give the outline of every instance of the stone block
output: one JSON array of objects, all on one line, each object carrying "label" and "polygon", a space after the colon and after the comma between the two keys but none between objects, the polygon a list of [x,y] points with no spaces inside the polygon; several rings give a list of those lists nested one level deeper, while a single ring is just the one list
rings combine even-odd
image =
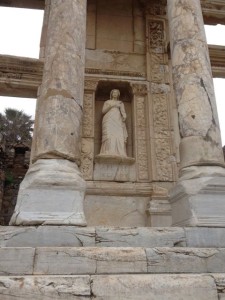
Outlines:
[{"label": "stone block", "polygon": [[147,273],[147,264],[146,255],[144,249],[140,248],[116,248],[104,248],[104,251],[101,251],[101,248],[95,250],[97,254],[96,261],[97,259],[97,265],[96,274],[108,274],[119,273],[123,274],[130,273]]},{"label": "stone block", "polygon": [[[224,199],[225,189],[225,169],[218,167],[212,167],[211,174],[206,173],[210,171],[210,167],[199,167],[200,171],[196,168],[191,168],[184,173],[184,176],[171,191],[170,199],[172,208],[172,225],[175,226],[223,227],[225,226],[225,203]],[[191,176],[197,176],[193,178],[188,178],[189,172]]]},{"label": "stone block", "polygon": [[34,270],[34,275],[58,275],[62,274],[66,275],[85,274],[91,274],[95,273],[96,269],[96,261],[94,255],[93,256],[94,249],[90,250],[89,248],[59,248],[37,248],[36,252]]},{"label": "stone block", "polygon": [[82,178],[79,170],[76,164],[65,159],[40,159],[31,165],[23,181],[20,186],[17,203],[9,225],[73,225],[86,226],[86,222],[83,210],[83,201],[86,187],[86,183]]},{"label": "stone block", "polygon": [[0,229],[0,247],[55,247],[59,246],[64,247],[70,247],[95,246],[95,228],[91,227],[84,228],[80,227],[72,226],[44,226],[34,227],[30,226],[26,227],[10,226],[4,227],[3,225]]},{"label": "stone block", "polygon": [[118,228],[96,227],[96,245],[106,247],[145,247],[149,248],[154,247],[166,247],[181,246],[185,246],[185,236],[183,228],[174,228],[170,227],[166,228],[150,228],[146,227],[132,228]]},{"label": "stone block", "polygon": [[192,227],[188,228],[184,228],[186,236],[187,246],[188,247],[206,247],[225,248],[225,228],[207,228],[201,227],[203,228],[197,227]]},{"label": "stone block", "polygon": [[90,276],[31,276],[25,276],[9,277],[5,276],[0,278],[0,299],[9,300],[17,299],[20,300],[29,300],[33,299],[38,300],[47,300],[51,299],[58,300],[56,299],[67,300],[83,300],[90,299],[91,292],[90,289]]},{"label": "stone block", "polygon": [[87,195],[85,199],[84,205],[85,215],[89,226],[123,226],[121,227],[130,226],[145,226],[147,222],[147,212],[146,214],[147,206],[149,201],[149,197],[127,196],[126,197],[118,196]]},{"label": "stone block", "polygon": [[35,253],[35,249],[33,248],[0,248],[0,275],[31,275],[33,272],[33,264]]},{"label": "stone block", "polygon": [[99,300],[123,300],[127,299],[132,300],[147,300],[151,299],[158,300],[169,300],[180,299],[191,300],[195,299],[202,300],[218,300],[216,285],[212,277],[205,275],[170,275],[165,274],[151,275],[139,275],[108,275],[91,276],[92,280],[92,294],[94,295],[94,299]]},{"label": "stone block", "polygon": [[184,248],[158,248],[146,249],[146,252],[148,264],[148,273],[212,273],[220,273],[225,272],[225,263],[224,265],[225,257],[225,249],[206,249]]},{"label": "stone block", "polygon": [[62,274],[64,275],[87,274],[102,274],[125,273],[147,273],[147,263],[144,249],[140,248],[91,248],[37,248],[35,258],[34,275],[58,275]]}]

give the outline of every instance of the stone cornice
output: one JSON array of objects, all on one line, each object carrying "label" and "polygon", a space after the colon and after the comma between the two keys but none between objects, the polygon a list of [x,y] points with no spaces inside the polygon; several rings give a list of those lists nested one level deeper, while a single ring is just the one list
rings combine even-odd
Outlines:
[{"label": "stone cornice", "polygon": [[225,46],[209,45],[209,51],[212,68],[213,73],[213,77],[216,77],[225,78]]},{"label": "stone cornice", "polygon": [[2,0],[0,4],[0,6],[11,7],[23,8],[38,9],[44,9],[45,4],[45,0]]},{"label": "stone cornice", "polygon": [[[38,59],[3,55],[0,55],[0,96],[6,96],[27,97],[36,98],[37,94],[37,90],[42,78],[43,62]],[[213,75],[214,77],[218,77],[225,78],[225,46],[221,46],[209,45],[209,50],[212,67]],[[89,74],[90,69],[86,69],[86,74]]]}]

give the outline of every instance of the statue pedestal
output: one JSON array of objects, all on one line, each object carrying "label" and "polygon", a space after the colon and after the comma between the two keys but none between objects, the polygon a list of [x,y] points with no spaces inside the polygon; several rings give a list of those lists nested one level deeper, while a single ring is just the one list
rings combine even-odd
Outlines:
[{"label": "statue pedestal", "polygon": [[[195,226],[218,227],[225,227],[225,169],[218,167],[191,167],[187,169],[187,173],[182,176],[175,187],[172,190],[170,194],[170,200],[172,208],[172,226]],[[189,174],[192,178],[187,178]]]},{"label": "statue pedestal", "polygon": [[136,181],[135,159],[130,157],[124,156],[108,155],[104,155],[100,154],[102,155],[97,155],[95,158],[94,175],[94,180],[107,181],[129,182],[133,182]]},{"label": "statue pedestal", "polygon": [[75,163],[62,159],[41,159],[31,165],[31,166],[20,186],[16,208],[10,222],[10,225],[69,225],[86,226],[86,222],[83,209],[83,203],[86,187],[86,182],[81,178],[79,170]]}]

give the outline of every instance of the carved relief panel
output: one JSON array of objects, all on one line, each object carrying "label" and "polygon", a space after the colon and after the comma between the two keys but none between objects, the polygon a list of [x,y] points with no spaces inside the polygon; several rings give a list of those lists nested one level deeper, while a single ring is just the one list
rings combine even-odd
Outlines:
[{"label": "carved relief panel", "polygon": [[94,107],[95,99],[95,92],[97,85],[98,80],[85,80],[84,102],[83,103],[83,123],[82,130],[81,153],[81,164],[80,169],[85,180],[93,180],[93,174],[94,152],[94,125],[95,105]]},{"label": "carved relief panel", "polygon": [[166,28],[165,11],[165,1],[159,1],[159,4],[155,3],[155,10],[149,7],[147,10],[146,26],[147,38],[147,75],[150,82],[150,90],[151,94],[150,101],[150,116],[153,120],[151,131],[151,141],[150,139],[152,154],[151,158],[153,173],[153,179],[157,181],[176,181],[176,164],[174,154],[174,146],[172,138],[172,134],[173,130],[171,124],[171,107],[172,103],[171,88],[169,72],[169,66],[167,50]]}]

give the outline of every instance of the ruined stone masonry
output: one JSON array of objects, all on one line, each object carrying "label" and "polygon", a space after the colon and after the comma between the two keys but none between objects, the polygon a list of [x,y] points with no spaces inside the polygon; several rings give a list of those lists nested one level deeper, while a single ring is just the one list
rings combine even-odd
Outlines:
[{"label": "ruined stone masonry", "polygon": [[[222,46],[207,45],[203,24],[225,24],[225,1],[207,0],[30,0],[4,1],[0,6],[44,9],[44,16],[39,59],[0,55],[0,95],[23,97],[37,97],[37,104],[33,142],[30,157],[24,157],[16,147],[13,155],[5,154],[1,143],[0,196],[2,205],[0,235],[0,299],[94,299],[142,299],[223,300],[225,295],[225,166],[212,77],[225,77],[225,52]],[[15,209],[9,201],[9,188],[2,184],[6,177],[5,166],[14,160],[9,169],[20,177],[25,166],[29,168],[20,185]],[[7,213],[12,210],[10,222]]]}]

